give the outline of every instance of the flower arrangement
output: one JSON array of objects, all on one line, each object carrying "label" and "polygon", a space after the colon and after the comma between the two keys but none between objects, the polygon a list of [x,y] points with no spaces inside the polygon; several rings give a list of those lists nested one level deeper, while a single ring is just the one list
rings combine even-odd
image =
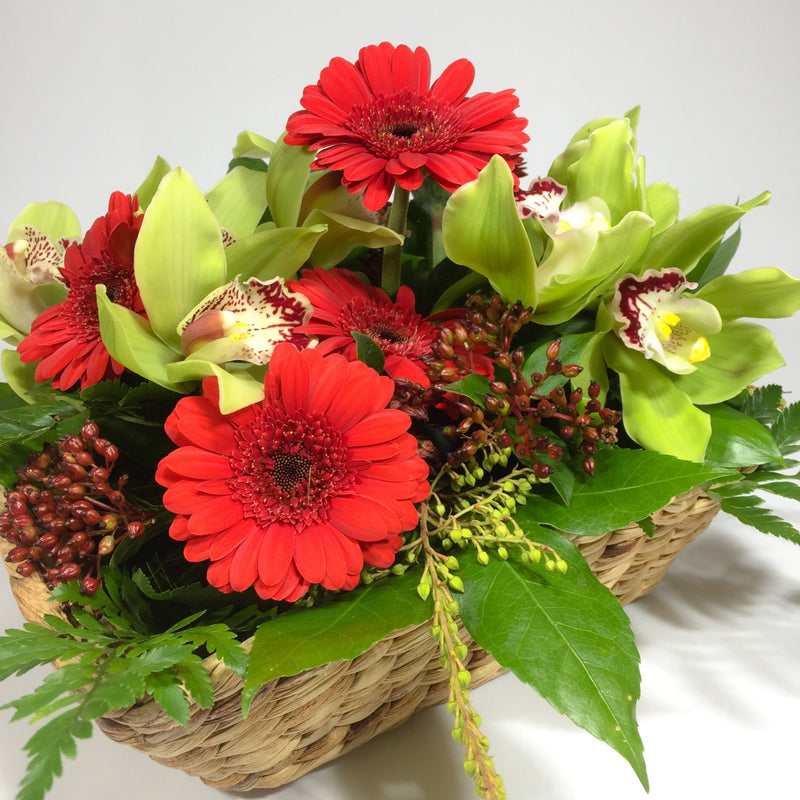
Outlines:
[{"label": "flower arrangement", "polygon": [[791,457],[800,443],[800,404],[786,405],[779,386],[752,384],[784,363],[771,332],[747,319],[789,317],[800,309],[800,281],[774,267],[727,273],[739,240],[738,221],[770,195],[680,216],[678,190],[666,183],[647,183],[635,140],[639,110],[584,124],[541,178],[525,180],[525,127],[514,90],[469,95],[475,69],[462,58],[432,82],[428,52],[385,43],[362,48],[355,63],[335,57],[310,86],[276,142],[250,132],[239,134],[226,175],[207,192],[161,158],[133,193],[112,192],[107,211],[82,235],[75,214],[59,202],[31,203],[13,222],[0,257],[0,335],[13,347],[2,353],[0,484],[7,487],[0,527],[7,563],[17,577],[49,594],[51,614],[0,637],[0,679],[55,661],[60,665],[36,691],[10,704],[18,717],[50,718],[28,743],[29,770],[20,788],[20,800],[42,798],[93,721],[151,698],[178,727],[216,701],[203,659],[211,654],[242,679],[242,717],[267,682],[333,662],[353,659],[396,631],[427,623],[438,654],[466,770],[482,798],[505,797],[469,694],[471,639],[562,711],[624,756],[648,785],[634,708],[639,694],[638,654],[621,604],[593,573],[575,543],[636,522],[644,538],[654,533],[653,515],[680,494],[697,489],[748,525],[798,543],[800,533],[765,508],[763,494],[800,499]]}]

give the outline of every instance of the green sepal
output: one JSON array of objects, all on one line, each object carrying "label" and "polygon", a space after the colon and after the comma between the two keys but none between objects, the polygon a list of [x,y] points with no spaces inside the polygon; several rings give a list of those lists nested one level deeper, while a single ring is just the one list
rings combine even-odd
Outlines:
[{"label": "green sepal", "polygon": [[292,227],[297,225],[300,210],[309,175],[309,168],[314,156],[307,148],[285,144],[282,136],[273,149],[267,174],[267,192],[268,204],[272,217],[279,227]]},{"label": "green sepal", "polygon": [[181,349],[178,325],[188,312],[212,291],[226,282],[226,263],[220,228],[202,193],[185,170],[177,167],[163,179],[146,213],[135,245],[134,258],[136,282],[152,329],[161,340],[176,350]]},{"label": "green sepal", "polygon": [[711,405],[729,400],[762,376],[784,365],[785,361],[777,347],[774,336],[768,329],[756,324],[740,320],[734,320],[723,325],[722,330],[707,337],[711,353],[711,358],[697,364],[697,369],[692,373],[674,376],[676,388],[690,398],[693,403],[700,405]]},{"label": "green sepal", "polygon": [[267,138],[255,133],[248,131],[243,131],[238,134],[237,140],[232,150],[233,158],[247,157],[260,158],[269,157],[275,147],[275,143]]},{"label": "green sepal", "polygon": [[607,364],[619,374],[620,392],[622,400],[623,423],[629,436],[643,447],[689,461],[702,462],[711,432],[710,418],[707,414],[697,409],[685,392],[678,388],[678,376],[668,372],[642,354],[626,347],[616,336],[610,335],[604,339],[604,353]]},{"label": "green sepal", "polygon": [[477,179],[462,186],[452,194],[443,212],[442,227],[443,244],[447,257],[487,277],[504,299],[509,302],[519,300],[526,306],[535,307],[537,303],[536,278],[536,267],[530,243],[519,215],[514,195],[513,175],[503,158],[495,154]]},{"label": "green sepal", "polygon": [[473,639],[507,669],[533,688],[557,710],[620,753],[630,764],[646,789],[648,784],[642,744],[635,715],[635,704],[640,694],[639,656],[630,624],[616,597],[597,580],[579,550],[556,532],[535,529],[529,538],[554,549],[569,566],[565,574],[555,573],[523,563],[515,551],[507,561],[492,558],[487,565],[479,565],[472,559],[463,559],[461,574],[465,592],[459,596],[460,616]]},{"label": "green sepal", "polygon": [[37,363],[26,363],[22,362],[17,351],[13,349],[4,349],[0,354],[0,365],[6,382],[16,394],[30,404],[34,404],[40,399],[36,397],[37,390],[44,385],[35,380],[35,374]]},{"label": "green sepal", "polygon": [[327,229],[325,236],[320,239],[310,256],[310,265],[328,268],[338,265],[355,247],[381,248],[402,244],[404,240],[403,236],[383,225],[330,211],[314,208],[304,220],[304,226],[325,225]]},{"label": "green sepal", "polygon": [[144,211],[148,208],[162,180],[171,170],[169,163],[159,155],[155,161],[150,171],[142,183],[133,194],[138,198],[140,210]]},{"label": "green sepal", "polygon": [[606,202],[611,213],[611,223],[616,224],[631,210],[643,210],[634,176],[634,169],[636,157],[635,136],[635,122],[628,118],[610,120],[593,128],[586,138],[573,142],[564,154],[554,162],[548,176],[567,187],[568,204],[587,200],[592,197],[600,197]]},{"label": "green sepal", "polygon": [[655,182],[646,186],[646,206],[645,210],[648,216],[654,220],[655,224],[652,230],[652,235],[655,236],[672,225],[678,219],[680,208],[680,196],[676,187],[664,182]]},{"label": "green sepal", "polygon": [[227,283],[239,275],[245,280],[253,277],[265,282],[278,277],[283,278],[290,278],[306,263],[319,240],[326,232],[326,226],[316,225],[310,227],[272,228],[258,231],[251,236],[231,244],[225,251],[227,262]]},{"label": "green sepal", "polygon": [[[199,381],[206,377],[215,376],[219,383],[220,412],[224,414],[229,414],[254,403],[260,402],[264,397],[263,373],[256,378],[248,369],[231,370],[209,361],[191,358],[169,364],[166,371],[170,379],[178,385],[187,385],[186,382]],[[264,368],[252,368],[263,372]]]},{"label": "green sepal", "polygon": [[231,233],[235,238],[240,239],[253,233],[262,218],[267,206],[266,185],[266,173],[241,167],[234,167],[204,196],[220,227]]},{"label": "green sepal", "polygon": [[61,238],[74,239],[81,238],[81,226],[76,214],[65,204],[54,201],[47,202],[32,202],[25,206],[20,213],[10,225],[6,239],[9,243],[25,237],[24,226],[30,226],[39,230],[54,242],[58,242]]},{"label": "green sepal", "polygon": [[723,322],[744,317],[767,318],[781,318],[793,316],[800,308],[800,279],[795,279],[779,268],[763,267],[748,270],[734,274],[726,274],[712,280],[695,293],[695,296],[711,303],[717,307]]},{"label": "green sepal", "polygon": [[641,258],[637,267],[634,271],[638,274],[647,269],[663,269],[676,267],[688,274],[697,265],[705,253],[717,244],[728,229],[740,219],[750,209],[767,202],[769,198],[768,193],[763,193],[752,200],[740,205],[718,204],[707,207],[685,218],[679,220],[651,240],[651,243]]},{"label": "green sepal", "polygon": [[123,306],[113,303],[109,299],[104,285],[100,284],[95,287],[101,336],[104,344],[113,358],[133,372],[161,386],[177,392],[186,393],[191,387],[183,382],[170,379],[167,370],[168,365],[181,359],[182,355],[171,348],[155,335],[149,322],[145,317]]}]

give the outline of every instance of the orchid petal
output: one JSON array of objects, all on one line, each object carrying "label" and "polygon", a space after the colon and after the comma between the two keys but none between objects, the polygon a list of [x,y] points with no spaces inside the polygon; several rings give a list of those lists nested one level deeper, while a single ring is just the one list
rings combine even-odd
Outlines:
[{"label": "orchid petal", "polygon": [[266,186],[268,173],[239,166],[232,169],[211,189],[206,194],[206,199],[220,226],[238,239],[248,236],[254,232],[264,214],[267,204]]},{"label": "orchid petal", "polygon": [[285,144],[282,137],[275,146],[270,161],[266,186],[268,204],[272,217],[279,227],[291,227],[297,225],[302,201],[314,155],[305,147]]},{"label": "orchid petal", "polygon": [[785,361],[777,347],[773,334],[762,326],[740,320],[726,323],[720,332],[708,337],[711,356],[707,361],[697,364],[697,369],[691,374],[676,376],[676,386],[697,405],[708,405],[726,401],[766,374],[784,365]]},{"label": "orchid petal", "polygon": [[249,131],[244,131],[238,134],[236,143],[233,149],[233,156],[236,158],[244,157],[255,158],[261,158],[268,157],[273,151],[275,147],[275,143],[264,137]]},{"label": "orchid petal", "polygon": [[251,279],[243,284],[238,276],[233,281],[211,292],[179,325],[184,354],[220,363],[239,360],[262,365],[268,363],[275,345],[282,341],[290,341],[302,347],[308,343],[307,337],[295,333],[295,328],[308,322],[313,312],[313,306],[303,295],[287,291],[283,279],[274,279],[268,282]]},{"label": "orchid petal", "polygon": [[773,318],[792,317],[800,308],[800,280],[794,278],[779,268],[762,267],[744,271],[736,274],[724,275],[712,280],[697,292],[696,296],[716,305],[724,322],[742,317]]},{"label": "orchid petal", "polygon": [[139,207],[143,212],[148,208],[162,180],[171,170],[170,165],[159,155],[155,161],[150,171],[142,183],[134,193],[139,203]]},{"label": "orchid petal", "polygon": [[73,211],[62,203],[51,201],[44,203],[33,202],[28,204],[11,224],[6,241],[14,241],[18,239],[26,239],[24,231],[27,226],[38,229],[54,242],[79,239],[81,235],[81,228],[77,217]]},{"label": "orchid petal", "polygon": [[251,371],[240,370],[229,371],[219,365],[208,361],[191,358],[166,365],[166,372],[169,379],[177,385],[186,385],[190,382],[197,381],[210,376],[216,376],[219,395],[219,407],[222,414],[230,414],[264,399],[263,371],[255,376]]},{"label": "orchid petal", "polygon": [[237,275],[267,281],[276,278],[290,278],[306,263],[320,238],[326,233],[327,227],[319,224],[308,227],[290,228],[271,228],[259,231],[230,245],[225,251],[227,262],[227,277],[217,285],[234,279]]},{"label": "orchid petal", "polygon": [[711,431],[711,421],[709,416],[695,407],[689,397],[677,388],[673,376],[638,352],[628,349],[616,337],[606,337],[604,350],[607,364],[619,374],[625,430],[631,438],[643,447],[689,461],[702,463]]},{"label": "orchid petal", "polygon": [[470,268],[488,278],[505,300],[511,302],[519,300],[526,306],[535,307],[537,302],[536,281],[536,265],[528,238],[518,212],[514,194],[514,182],[510,168],[501,156],[495,155],[475,180],[465,184],[452,194],[443,212],[442,229],[445,252],[452,261]]},{"label": "orchid petal", "polygon": [[176,350],[181,348],[177,325],[207,294],[226,281],[226,263],[220,228],[203,195],[185,170],[177,167],[163,179],[147,211],[138,236],[134,252],[135,276],[142,300],[153,330],[164,342]]}]

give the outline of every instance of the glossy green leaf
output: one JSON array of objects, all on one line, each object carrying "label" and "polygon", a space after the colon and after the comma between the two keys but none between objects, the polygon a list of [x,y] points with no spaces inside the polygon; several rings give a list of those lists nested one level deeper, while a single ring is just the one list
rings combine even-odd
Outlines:
[{"label": "glossy green leaf", "polygon": [[423,623],[431,617],[432,607],[420,599],[416,591],[419,574],[412,571],[402,576],[396,576],[343,593],[327,604],[292,610],[262,624],[255,633],[243,694],[243,708],[246,713],[256,692],[263,684],[276,678],[295,674],[323,664],[353,658],[393,631]]},{"label": "glossy green leaf", "polygon": [[266,185],[266,173],[241,167],[236,167],[231,170],[211,189],[206,194],[206,200],[219,225],[238,239],[248,236],[254,232],[262,217],[267,206]]},{"label": "glossy green leaf", "polygon": [[697,409],[688,396],[678,388],[678,376],[669,372],[640,353],[624,346],[616,336],[608,335],[604,341],[604,353],[608,366],[618,373],[622,400],[623,424],[628,435],[643,447],[688,461],[702,462],[711,430],[710,420],[707,414]]},{"label": "glossy green leaf", "polygon": [[385,361],[385,355],[383,351],[373,338],[366,334],[356,331],[352,331],[351,333],[356,342],[357,348],[357,358],[368,366],[380,373],[383,372]]},{"label": "glossy green leaf", "polygon": [[741,238],[741,226],[737,226],[736,230],[730,236],[723,240],[715,250],[703,257],[693,273],[692,278],[701,287],[724,274],[728,268],[738,248]]},{"label": "glossy green leaf", "polygon": [[720,332],[707,337],[711,353],[711,358],[698,364],[696,372],[675,376],[675,386],[698,405],[710,405],[726,401],[766,374],[784,365],[785,361],[778,349],[773,335],[768,329],[753,323],[737,320],[725,324]]},{"label": "glossy green leaf", "polygon": [[489,386],[489,381],[487,377],[475,373],[471,373],[447,386],[448,392],[465,396],[481,407],[485,407],[486,395],[491,393]]},{"label": "glossy green leaf", "polygon": [[142,316],[123,306],[110,302],[104,285],[96,285],[96,292],[101,336],[106,347],[113,358],[135,373],[168,389],[179,392],[187,392],[189,387],[180,381],[171,380],[168,376],[167,365],[182,358],[181,354],[169,347],[155,335],[148,321]]},{"label": "glossy green leaf", "polygon": [[314,156],[308,149],[300,146],[286,145],[281,138],[272,150],[267,177],[267,195],[269,208],[273,218],[279,227],[292,227],[298,225],[298,217],[309,174],[309,168]]},{"label": "glossy green leaf", "polygon": [[11,242],[25,237],[25,226],[31,226],[39,230],[55,242],[63,238],[81,238],[80,222],[74,212],[67,206],[58,202],[50,201],[48,202],[34,202],[27,204],[10,226],[7,236],[6,241]]},{"label": "glossy green leaf", "polygon": [[138,198],[140,209],[144,212],[148,207],[163,178],[170,172],[171,168],[167,161],[158,155],[150,171],[142,183],[133,194]]},{"label": "glossy green leaf", "polygon": [[692,463],[652,451],[616,448],[599,451],[596,457],[596,468],[594,477],[578,472],[569,507],[538,494],[530,494],[524,506],[519,506],[513,515],[520,525],[545,524],[570,533],[591,536],[600,535],[640,520],[666,505],[673,497],[709,481],[734,474],[729,468]]},{"label": "glossy green leaf", "polygon": [[220,228],[204,197],[187,172],[177,167],[163,179],[146,213],[136,242],[134,257],[136,281],[152,328],[158,337],[176,350],[180,350],[180,336],[176,327],[187,313],[212,291],[226,282],[226,264]]},{"label": "glossy green leaf", "polygon": [[503,159],[495,154],[476,180],[462,186],[452,194],[443,212],[442,231],[444,248],[448,258],[487,277],[505,300],[512,302],[519,300],[526,306],[536,307],[536,266],[529,241],[517,209],[511,171]]},{"label": "glossy green leaf", "polygon": [[556,533],[537,531],[533,539],[554,548],[569,566],[565,574],[555,573],[520,562],[516,553],[506,561],[494,558],[485,567],[465,558],[460,574],[466,590],[459,597],[460,615],[470,635],[502,665],[531,686],[558,711],[601,740],[609,744],[629,762],[645,788],[649,786],[634,706],[640,695],[639,656],[627,617],[613,594],[598,581],[575,546]]},{"label": "glossy green leaf", "polygon": [[325,226],[315,225],[310,227],[288,228],[273,228],[259,231],[248,237],[232,244],[225,251],[227,262],[227,283],[239,275],[244,280],[254,277],[262,281],[268,281],[277,277],[288,278],[294,275],[307,261],[317,243],[327,230]]},{"label": "glossy green leaf", "polygon": [[244,157],[254,157],[259,158],[268,157],[276,146],[274,142],[258,134],[248,131],[242,131],[238,136],[232,152],[235,158]]},{"label": "glossy green leaf", "polygon": [[355,247],[380,248],[401,244],[404,240],[401,235],[382,225],[353,217],[314,208],[304,221],[304,226],[325,225],[328,231],[319,241],[309,258],[310,265],[328,268],[338,265]]},{"label": "glossy green leaf", "polygon": [[752,467],[757,465],[782,461],[782,457],[773,437],[766,427],[751,417],[727,405],[721,404],[702,408],[711,417],[712,431],[705,456],[706,462],[731,467]]},{"label": "glossy green leaf", "polygon": [[724,322],[742,317],[771,318],[792,317],[800,308],[800,280],[792,277],[783,270],[778,268],[763,267],[747,270],[739,273],[723,275],[711,281],[694,294],[717,307]]}]

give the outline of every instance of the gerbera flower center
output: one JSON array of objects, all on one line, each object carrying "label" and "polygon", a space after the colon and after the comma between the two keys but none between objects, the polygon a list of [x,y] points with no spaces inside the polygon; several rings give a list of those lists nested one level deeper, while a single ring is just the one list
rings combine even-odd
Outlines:
[{"label": "gerbera flower center", "polygon": [[388,354],[404,355],[411,354],[417,356],[423,354],[433,340],[435,332],[431,325],[422,320],[420,315],[410,312],[395,304],[379,303],[361,298],[352,298],[341,311],[339,323],[343,331],[355,331],[368,335]]},{"label": "gerbera flower center", "polygon": [[263,408],[251,425],[237,429],[234,435],[236,446],[230,460],[235,476],[229,480],[233,497],[241,503],[246,517],[256,519],[263,528],[277,521],[293,525],[300,529],[326,518],[328,499],[346,493],[355,478],[347,463],[347,448],[342,444],[340,432],[333,429],[324,416],[301,410],[286,413],[275,407]]},{"label": "gerbera flower center", "polygon": [[465,126],[460,116],[449,106],[443,108],[433,96],[402,91],[389,96],[378,96],[369,103],[352,107],[347,124],[375,154],[390,158],[404,151],[419,152],[445,152],[451,149],[463,133]]},{"label": "gerbera flower center", "polygon": [[64,316],[73,323],[77,330],[82,330],[92,335],[96,335],[99,327],[98,313],[95,288],[97,284],[105,284],[109,299],[113,302],[138,311],[140,304],[133,270],[116,264],[96,263],[85,273],[68,275],[70,282],[66,303],[70,313]]}]

